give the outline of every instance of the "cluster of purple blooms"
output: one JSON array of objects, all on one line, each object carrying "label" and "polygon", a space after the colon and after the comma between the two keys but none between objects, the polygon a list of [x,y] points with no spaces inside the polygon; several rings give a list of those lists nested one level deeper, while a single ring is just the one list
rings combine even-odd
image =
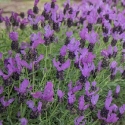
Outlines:
[{"label": "cluster of purple blooms", "polygon": [[[119,106],[112,101],[119,97],[120,89],[120,85],[117,85],[114,94],[111,89],[106,96],[104,106],[100,110],[97,105],[100,97],[99,93],[100,89],[95,79],[104,70],[109,71],[111,81],[115,80],[118,74],[123,79],[125,79],[125,68],[119,64],[116,60],[118,56],[118,50],[121,43],[121,63],[124,64],[125,58],[125,10],[121,10],[117,8],[117,4],[121,3],[121,7],[125,7],[125,3],[124,0],[119,1],[117,0],[83,0],[80,4],[71,5],[70,0],[66,1],[63,6],[63,10],[59,9],[59,7],[56,3],[56,0],[52,0],[51,3],[45,3],[43,12],[40,14],[38,6],[39,0],[35,0],[33,9],[29,9],[26,14],[22,12],[20,13],[12,12],[11,17],[3,17],[3,10],[0,10],[0,23],[5,23],[7,30],[9,30],[9,37],[11,44],[10,50],[8,52],[6,58],[4,58],[3,53],[0,53],[0,60],[3,64],[3,66],[0,70],[0,75],[2,82],[0,89],[0,125],[4,124],[4,120],[1,116],[6,112],[11,105],[13,105],[26,104],[26,107],[29,112],[29,118],[22,117],[20,109],[18,112],[16,117],[18,118],[21,125],[28,125],[28,118],[33,119],[36,119],[43,114],[46,110],[49,103],[56,101],[62,104],[67,101],[66,109],[68,109],[72,115],[74,110],[78,117],[75,118],[74,123],[76,125],[84,125],[88,122],[84,112],[89,111],[91,114],[96,112],[95,117],[92,116],[93,122],[98,119],[101,125],[105,125],[118,122],[122,118],[125,113],[125,104]],[[56,35],[62,30],[61,28],[67,29],[63,40],[63,44],[60,49],[58,56],[53,58],[51,61],[53,65],[54,69],[51,69],[59,83],[63,82],[68,81],[67,89],[67,90],[56,89],[53,79],[47,81],[45,86],[41,85],[43,90],[39,90],[34,80],[34,75],[39,77],[38,73],[41,68],[41,63],[46,63],[46,57],[38,51],[38,46],[42,46],[46,48],[51,44],[58,44],[60,39]],[[29,37],[29,42],[20,42],[18,29],[24,31],[31,26],[34,32]],[[73,67],[75,71],[79,73],[76,83],[70,78],[69,82],[66,76],[69,72],[67,74],[67,69],[69,70]],[[102,50],[97,53],[95,49],[101,46],[101,44],[104,45]],[[100,54],[101,59],[97,59],[98,54]],[[10,89],[8,93],[6,93],[5,89]],[[54,98],[56,92],[58,99]],[[74,73],[73,77],[77,77]],[[77,32],[78,37],[75,36]]]}]

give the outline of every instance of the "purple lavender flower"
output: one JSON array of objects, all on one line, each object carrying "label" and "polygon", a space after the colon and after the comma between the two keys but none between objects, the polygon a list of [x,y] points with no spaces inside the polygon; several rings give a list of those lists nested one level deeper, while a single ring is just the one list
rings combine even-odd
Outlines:
[{"label": "purple lavender flower", "polygon": [[21,83],[19,88],[15,87],[14,88],[18,93],[18,98],[19,96],[18,100],[20,104],[21,103],[24,102],[27,97],[27,92],[33,89],[31,88],[33,87],[28,88],[29,84],[29,80],[28,79],[24,79],[22,83]]},{"label": "purple lavender flower", "polygon": [[83,95],[79,97],[79,103],[78,101],[79,106],[78,107],[80,111],[82,111],[86,110],[89,106],[89,104],[85,105],[84,95],[83,97]]},{"label": "purple lavender flower", "polygon": [[39,91],[36,92],[31,94],[33,97],[38,99],[38,98],[48,102],[52,102],[54,100],[53,95],[54,97],[53,83],[51,82],[47,82],[46,87],[45,85],[44,92],[43,93]]},{"label": "purple lavender flower", "polygon": [[35,49],[39,44],[43,44],[45,41],[42,39],[41,34],[39,31],[37,34],[32,34],[30,38],[32,44],[32,48]]},{"label": "purple lavender flower", "polygon": [[96,32],[92,31],[89,35],[88,33],[87,39],[90,43],[95,44],[97,41],[98,43],[98,34]]},{"label": "purple lavender flower", "polygon": [[0,101],[3,107],[7,107],[16,99],[12,98],[7,101],[3,100],[5,99],[5,96],[4,96],[0,98]]},{"label": "purple lavender flower", "polygon": [[110,77],[112,81],[114,79],[118,69],[117,67],[117,63],[118,62],[114,61],[110,63],[110,68],[111,74]]},{"label": "purple lavender flower", "polygon": [[26,26],[28,23],[28,22],[27,18],[25,18],[21,21],[20,22],[20,29],[22,29],[23,30]]},{"label": "purple lavender flower", "polygon": [[74,52],[79,48],[80,42],[75,40],[75,38],[72,38],[70,42],[67,47],[67,48],[70,52]]},{"label": "purple lavender flower", "polygon": [[91,100],[91,101],[93,108],[96,104],[99,98],[99,95],[97,93],[96,95],[92,95]]},{"label": "purple lavender flower", "polygon": [[87,40],[89,41],[89,45],[88,48],[89,52],[92,52],[96,42],[98,42],[98,34],[93,31],[91,33],[87,35]]},{"label": "purple lavender flower", "polygon": [[38,30],[38,24],[42,19],[43,21],[43,16],[38,16],[35,18],[31,18],[31,16],[29,16],[28,19],[30,23],[32,26],[33,30]]},{"label": "purple lavender flower", "polygon": [[44,5],[44,9],[45,13],[44,16],[48,16],[46,15],[51,11],[51,7],[50,3],[45,3]]},{"label": "purple lavender flower", "polygon": [[110,69],[115,69],[117,67],[117,63],[118,62],[115,61],[111,62],[110,67]]},{"label": "purple lavender flower", "polygon": [[81,71],[83,76],[87,78],[90,76],[90,70],[87,64],[85,62],[84,64],[84,68],[83,68],[79,65]]},{"label": "purple lavender flower", "polygon": [[[98,113],[98,118],[103,120],[107,123],[116,123],[119,119],[115,113],[112,113],[107,116],[107,118],[105,118],[101,116],[100,115],[99,113],[101,112]],[[105,111],[106,111],[106,110],[105,109]]]},{"label": "purple lavender flower", "polygon": [[116,90],[116,94],[119,94],[120,90],[120,85],[117,85]]},{"label": "purple lavender flower", "polygon": [[111,104],[113,97],[112,99],[111,93],[109,94],[108,95],[105,101],[105,105],[101,111],[98,111],[98,118],[103,120],[107,123],[113,123],[117,122],[119,118],[117,116],[115,113],[116,112],[118,107],[114,104],[112,106]]},{"label": "purple lavender flower", "polygon": [[66,12],[69,8],[70,4],[70,0],[67,0],[63,5],[64,9],[63,13],[66,14]]},{"label": "purple lavender flower", "polygon": [[54,30],[51,30],[51,29],[50,25],[47,25],[44,27],[45,33],[44,35],[45,45],[48,45],[53,42],[55,38],[54,37]]},{"label": "purple lavender flower", "polygon": [[30,70],[32,70],[33,66],[34,66],[34,67],[38,65],[38,63],[45,57],[41,54],[36,60],[37,61],[34,61],[29,64],[24,60],[21,60],[21,66],[25,67]]},{"label": "purple lavender flower", "polygon": [[15,69],[18,74],[20,74],[22,70],[21,59],[20,55],[18,54],[16,54],[15,59],[16,65],[17,65],[16,69]]},{"label": "purple lavender flower", "polygon": [[109,109],[113,98],[111,97],[113,96],[108,96],[105,101],[105,108],[108,109]]},{"label": "purple lavender flower", "polygon": [[30,70],[33,68],[24,60],[21,60],[21,65],[26,68]]},{"label": "purple lavender flower", "polygon": [[38,92],[32,93],[30,94],[34,97],[32,98],[38,99],[42,98],[42,92],[40,91],[36,91]]},{"label": "purple lavender flower", "polygon": [[65,93],[60,90],[57,90],[57,93],[59,101],[61,102],[63,98]]},{"label": "purple lavender flower", "polygon": [[119,119],[115,113],[113,113],[107,118],[106,122],[109,123],[116,123]]},{"label": "purple lavender flower", "polygon": [[72,89],[72,81],[70,81],[68,85],[68,91],[71,91]]},{"label": "purple lavender flower", "polygon": [[13,41],[17,42],[18,40],[18,33],[16,32],[12,32],[9,34],[9,38]]},{"label": "purple lavender flower", "polygon": [[80,40],[80,46],[82,49],[85,45],[85,40],[87,39],[88,33],[88,29],[87,28],[83,28],[79,33],[81,39]]},{"label": "purple lavender flower", "polygon": [[111,97],[112,95],[112,90],[109,90],[108,93],[107,97]]},{"label": "purple lavender flower", "polygon": [[42,95],[42,98],[47,101],[50,102],[52,102],[54,100],[53,96],[54,96],[53,83],[51,82],[47,82],[46,87],[45,85],[44,91]]},{"label": "purple lavender flower", "polygon": [[113,53],[113,49],[112,46],[109,46],[107,50],[108,54],[109,59],[111,56],[112,58]]},{"label": "purple lavender flower", "polygon": [[10,29],[11,24],[10,23],[10,19],[7,17],[4,18],[5,24],[7,29]]},{"label": "purple lavender flower", "polygon": [[9,35],[9,36],[12,41],[11,45],[11,49],[17,52],[18,52],[19,43],[18,42],[18,33],[16,32],[11,32]]},{"label": "purple lavender flower", "polygon": [[34,102],[31,100],[27,101],[26,103],[28,106],[32,111],[30,114],[30,117],[33,118],[37,118],[40,113],[41,113],[42,109],[42,102],[39,101],[38,104],[37,108],[35,105],[34,107]]},{"label": "purple lavender flower", "polygon": [[56,0],[52,0],[51,5],[51,11],[57,12],[56,11],[58,10],[59,6],[55,4]]},{"label": "purple lavender flower", "polygon": [[40,0],[35,0],[34,2],[34,6],[38,6],[37,5],[39,1]]},{"label": "purple lavender flower", "polygon": [[66,31],[66,35],[69,39],[73,34],[73,32],[71,31],[67,32]]},{"label": "purple lavender flower", "polygon": [[53,62],[53,64],[56,68],[58,71],[64,71],[66,69],[70,67],[70,60],[68,59],[65,63],[61,64],[58,60],[57,63],[54,57]]},{"label": "purple lavender flower", "polygon": [[97,98],[94,96],[99,90],[98,86],[95,90],[91,91],[90,90],[90,83],[87,81],[85,84],[85,100],[86,102],[91,101],[93,95],[93,100],[94,98],[98,99],[98,95]]},{"label": "purple lavender flower", "polygon": [[96,56],[91,52],[88,52],[86,59],[85,57],[85,62],[83,59],[82,61],[86,63],[88,63],[92,64],[91,66],[94,64],[93,62],[93,64],[92,63]]},{"label": "purple lavender flower", "polygon": [[68,102],[69,106],[74,104],[74,103],[76,100],[75,94],[72,93],[72,91],[69,91],[68,94]]},{"label": "purple lavender flower", "polygon": [[80,82],[78,85],[77,85],[72,88],[72,92],[75,93],[81,90],[82,90],[83,86]]},{"label": "purple lavender flower", "polygon": [[56,15],[55,11],[56,10],[52,11],[52,16],[53,26],[53,30],[57,32],[60,30],[60,24],[62,23],[60,23],[62,19],[63,18],[58,18],[57,20],[57,13]]},{"label": "purple lavender flower", "polygon": [[76,125],[85,125],[86,122],[82,120],[84,120],[84,116],[82,116],[75,118],[74,122],[75,124]]},{"label": "purple lavender flower", "polygon": [[26,93],[27,89],[27,88],[29,85],[29,80],[28,79],[24,79],[22,83],[21,83],[19,88],[15,87],[15,90],[19,93],[23,94]]},{"label": "purple lavender flower", "polygon": [[28,120],[25,118],[21,118],[20,120],[20,124],[23,125],[27,125],[28,124]]},{"label": "purple lavender flower", "polygon": [[22,68],[20,64],[21,62],[20,63],[21,57],[20,59],[19,53],[18,55],[17,53],[15,58],[11,58],[11,57],[7,59],[4,60],[4,64],[5,70],[6,70],[8,74],[4,74],[1,69],[0,74],[2,76],[4,80],[6,80],[12,76],[12,78],[14,74],[17,74],[19,78],[20,71],[21,73]]},{"label": "purple lavender flower", "polygon": [[81,61],[81,62],[84,66],[84,63],[89,64],[87,63],[91,64],[93,61],[95,57],[95,56],[92,52],[88,52],[88,49],[86,48],[82,48],[84,49],[80,50],[80,54],[79,61]]},{"label": "purple lavender flower", "polygon": [[124,115],[125,111],[125,104],[124,104],[120,107],[119,108],[119,114],[117,115],[119,119]]},{"label": "purple lavender flower", "polygon": [[91,83],[92,85],[91,89],[94,90],[97,88],[96,85],[97,84],[96,81],[94,81]]},{"label": "purple lavender flower", "polygon": [[115,98],[117,98],[120,92],[120,85],[117,85],[116,88],[114,95]]},{"label": "purple lavender flower", "polygon": [[65,56],[67,52],[67,46],[65,45],[64,44],[60,50],[60,54],[61,56]]},{"label": "purple lavender flower", "polygon": [[33,9],[30,9],[27,11],[28,17],[32,16],[30,17],[35,17],[35,15],[32,10]]},{"label": "purple lavender flower", "polygon": [[35,0],[34,3],[33,11],[36,15],[37,13],[38,15],[39,9],[37,6],[37,5],[39,1],[40,0]]},{"label": "purple lavender flower", "polygon": [[19,26],[20,19],[19,16],[18,18],[19,14],[15,12],[12,12],[10,19],[11,24],[12,22],[12,26],[16,27],[14,26]]},{"label": "purple lavender flower", "polygon": [[45,37],[47,37],[47,38],[53,35],[54,31],[53,29],[52,31],[50,25],[46,25],[44,28],[45,32]]},{"label": "purple lavender flower", "polygon": [[37,25],[41,18],[42,17],[38,16],[34,19],[30,17],[32,16],[29,16],[28,19],[31,25]]},{"label": "purple lavender flower", "polygon": [[[96,9],[93,9],[87,17],[88,23],[89,24],[95,24],[97,21],[97,14]],[[91,31],[91,30],[90,29],[90,31]]]},{"label": "purple lavender flower", "polygon": [[87,93],[90,89],[90,83],[87,81],[85,84],[85,90]]},{"label": "purple lavender flower", "polygon": [[101,54],[103,57],[108,57],[109,54],[108,54],[107,50],[103,50],[102,49]]},{"label": "purple lavender flower", "polygon": [[125,110],[123,106],[122,106],[120,107],[119,108],[119,112],[121,116],[125,113]]},{"label": "purple lavender flower", "polygon": [[112,33],[113,40],[112,38],[111,45],[111,46],[115,46],[117,42],[120,38],[121,37],[118,33],[114,33],[113,35]]}]

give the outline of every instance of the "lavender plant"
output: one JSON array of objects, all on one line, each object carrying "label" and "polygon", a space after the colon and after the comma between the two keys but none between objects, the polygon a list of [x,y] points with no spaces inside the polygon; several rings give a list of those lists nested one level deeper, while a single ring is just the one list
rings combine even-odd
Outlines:
[{"label": "lavender plant", "polygon": [[124,0],[120,1],[116,0],[84,0],[80,3],[73,4],[68,0],[63,5],[63,7],[58,6],[56,0],[53,0],[44,4],[43,12],[38,8],[39,0],[35,0],[33,8],[29,9],[25,15],[24,11],[20,13],[16,12],[12,12],[11,16],[3,16],[3,10],[0,8],[0,23],[7,28],[0,30],[0,41],[1,43],[0,50],[0,125],[54,125],[121,125],[125,125],[125,101],[124,85],[125,79],[125,25],[125,12],[124,8],[125,4]]}]

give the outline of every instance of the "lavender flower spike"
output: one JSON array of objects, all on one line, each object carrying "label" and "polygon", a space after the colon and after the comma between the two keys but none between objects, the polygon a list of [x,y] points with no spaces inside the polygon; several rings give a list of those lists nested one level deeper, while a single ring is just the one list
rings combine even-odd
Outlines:
[{"label": "lavender flower spike", "polygon": [[53,61],[53,65],[57,68],[58,71],[62,71],[70,67],[70,63],[71,63],[69,59],[63,64],[60,66],[61,63],[58,61],[57,63],[54,57]]},{"label": "lavender flower spike", "polygon": [[108,109],[110,108],[110,104],[111,104],[113,98],[112,97],[112,96],[108,97],[107,97],[105,101],[105,108]]},{"label": "lavender flower spike", "polygon": [[67,46],[66,45],[62,46],[62,48],[60,50],[60,54],[61,56],[65,56],[67,52]]},{"label": "lavender flower spike", "polygon": [[[84,116],[80,116],[80,117],[75,118],[74,123],[75,123],[75,125],[85,125],[85,121],[82,120],[84,119]],[[83,122],[82,121],[83,121]],[[82,122],[82,123],[81,122]]]},{"label": "lavender flower spike", "polygon": [[47,100],[45,101],[52,102],[54,100],[53,96],[54,96],[53,83],[51,82],[47,82],[46,86],[45,87],[44,91],[42,95],[42,99]]},{"label": "lavender flower spike", "polygon": [[73,32],[71,31],[67,32],[66,31],[66,36],[69,37],[71,37],[73,34]]},{"label": "lavender flower spike", "polygon": [[116,90],[116,94],[119,94],[120,90],[120,85],[117,85]]},{"label": "lavender flower spike", "polygon": [[64,91],[63,93],[60,89],[59,91],[58,89],[57,94],[59,98],[60,101],[64,96]]},{"label": "lavender flower spike", "polygon": [[112,69],[116,68],[117,67],[117,63],[118,62],[115,61],[111,62],[110,67]]},{"label": "lavender flower spike", "polygon": [[99,95],[97,93],[96,95],[92,95],[91,102],[93,106],[95,106],[99,98]]},{"label": "lavender flower spike", "polygon": [[28,124],[28,120],[25,118],[21,118],[20,121],[21,124],[19,125],[27,125]]},{"label": "lavender flower spike", "polygon": [[13,41],[18,41],[18,33],[16,32],[12,32],[9,34],[9,38]]},{"label": "lavender flower spike", "polygon": [[83,97],[83,95],[79,97],[79,110],[82,111],[86,110],[89,106],[89,104],[85,105],[84,95]]},{"label": "lavender flower spike", "polygon": [[35,0],[34,5],[34,6],[38,6],[37,5],[39,1],[40,0]]},{"label": "lavender flower spike", "polygon": [[27,101],[26,103],[30,109],[33,109],[31,110],[35,113],[36,112],[38,113],[35,115],[39,115],[40,112],[41,114],[42,106],[42,102],[40,102],[39,100],[38,105],[37,107],[34,106],[34,102],[31,100]]},{"label": "lavender flower spike", "polygon": [[73,92],[71,91],[69,92],[68,93],[68,103],[69,105],[73,105],[76,100],[75,94],[71,93]]},{"label": "lavender flower spike", "polygon": [[3,96],[0,100],[1,104],[5,107],[8,107],[14,100],[14,98],[10,99],[7,101],[4,100],[5,97]]},{"label": "lavender flower spike", "polygon": [[116,88],[114,95],[114,98],[117,98],[120,92],[120,85],[117,85]]},{"label": "lavender flower spike", "polygon": [[27,101],[26,103],[30,109],[33,109],[31,110],[35,111],[34,102],[31,100]]},{"label": "lavender flower spike", "polygon": [[26,88],[27,88],[29,84],[29,80],[27,79],[23,79],[25,80],[21,83],[19,88],[15,87],[15,90],[20,93],[24,94],[26,92]]}]

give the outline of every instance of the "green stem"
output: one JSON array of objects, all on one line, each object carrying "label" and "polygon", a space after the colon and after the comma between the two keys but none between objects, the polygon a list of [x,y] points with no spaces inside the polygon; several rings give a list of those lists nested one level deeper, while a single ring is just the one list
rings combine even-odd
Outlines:
[{"label": "green stem", "polygon": [[33,91],[36,91],[34,89],[35,89],[34,85],[35,83],[35,79],[34,68],[34,64],[32,64],[33,73]]},{"label": "green stem", "polygon": [[21,113],[21,117],[23,117],[22,105],[22,104],[21,102],[20,109]]},{"label": "green stem", "polygon": [[46,47],[46,51],[45,62],[45,67],[47,70],[47,53],[48,55],[47,50],[47,45]]}]

